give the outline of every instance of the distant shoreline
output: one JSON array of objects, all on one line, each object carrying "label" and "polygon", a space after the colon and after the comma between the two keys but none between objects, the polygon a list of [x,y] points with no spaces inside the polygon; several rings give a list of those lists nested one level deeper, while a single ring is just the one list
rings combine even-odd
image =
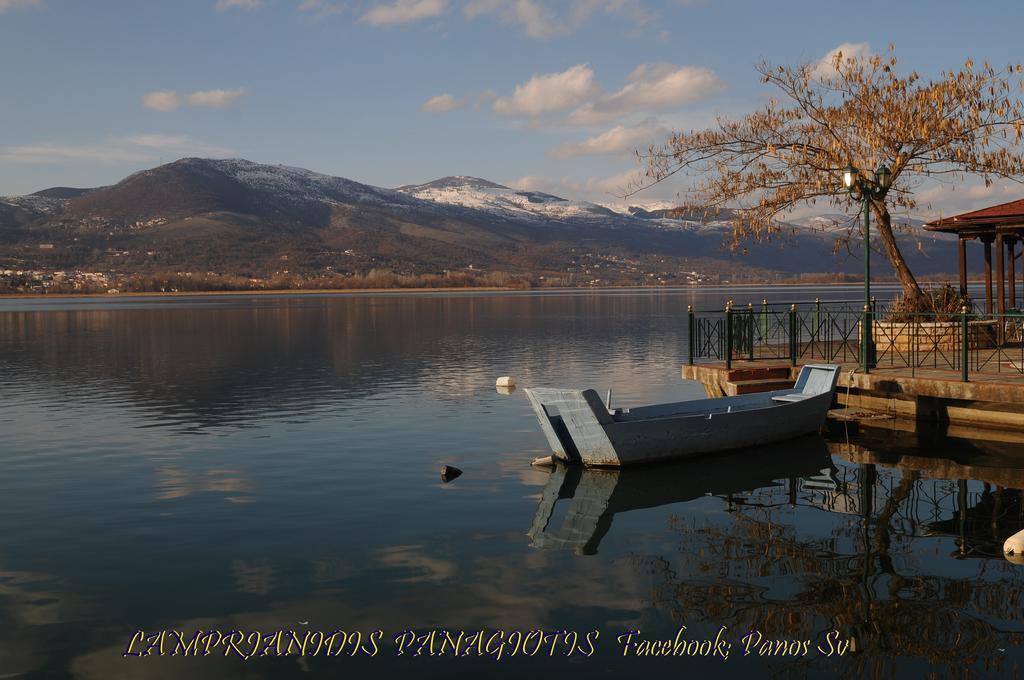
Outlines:
[{"label": "distant shoreline", "polygon": [[[514,293],[593,291],[619,291],[623,290],[650,291],[662,290],[666,291],[730,289],[817,287],[822,288],[856,287],[863,286],[862,282],[803,283],[799,282],[781,282],[777,283],[752,283],[691,286],[617,286],[587,287],[543,287],[527,288],[507,287],[369,288],[347,289],[290,289],[256,290],[202,291],[98,293],[8,293],[0,294],[0,300],[37,299],[108,299],[156,297],[160,298],[236,296],[332,296],[405,293],[418,294]],[[899,287],[900,283],[893,281],[874,281],[871,285]],[[983,284],[983,281],[970,281],[969,284]]]},{"label": "distant shoreline", "polygon": [[149,292],[89,293],[55,293],[51,294],[29,293],[0,294],[0,299],[43,299],[54,298],[69,299],[92,298],[114,299],[130,297],[178,297],[219,296],[322,295],[331,295],[408,292],[413,293],[442,292],[503,292],[539,289],[530,289],[494,287],[453,287],[451,288],[365,288],[343,289],[271,289],[249,290]]}]

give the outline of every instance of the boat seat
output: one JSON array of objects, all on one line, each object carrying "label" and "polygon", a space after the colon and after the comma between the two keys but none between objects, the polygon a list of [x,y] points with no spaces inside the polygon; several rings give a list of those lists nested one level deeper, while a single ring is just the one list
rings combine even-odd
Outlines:
[{"label": "boat seat", "polygon": [[778,395],[771,397],[772,401],[787,403],[798,402],[816,395],[812,395],[797,393],[794,394]]}]

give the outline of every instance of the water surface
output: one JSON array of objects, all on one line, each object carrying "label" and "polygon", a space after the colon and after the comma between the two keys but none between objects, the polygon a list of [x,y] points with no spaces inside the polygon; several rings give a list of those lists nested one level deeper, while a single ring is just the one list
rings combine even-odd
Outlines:
[{"label": "water surface", "polygon": [[[0,300],[0,676],[24,678],[248,678],[361,676],[372,671],[391,677],[471,677],[498,672],[511,677],[589,677],[655,672],[858,677],[930,672],[1010,675],[1019,667],[1023,572],[1000,555],[1002,539],[1020,529],[1024,458],[1017,443],[987,444],[932,435],[842,432],[711,460],[615,473],[529,467],[546,445],[523,396],[497,394],[494,378],[510,374],[526,385],[594,387],[623,406],[704,396],[698,386],[678,378],[686,350],[686,305],[717,309],[727,300],[858,299],[859,288],[711,290],[26,300]],[[123,658],[135,631],[336,631],[381,633],[377,656],[242,659],[220,647],[206,658]],[[496,647],[459,658],[397,649],[396,635],[445,629],[507,641],[499,661]],[[618,637],[714,640],[724,626],[730,656],[626,657]],[[548,632],[545,651],[511,656],[521,634]],[[764,657],[754,637],[744,657],[743,637],[752,631],[793,651]],[[465,474],[447,485],[438,478],[441,465],[457,465]],[[855,648],[827,656],[829,631]],[[595,631],[592,656],[583,641]]]}]

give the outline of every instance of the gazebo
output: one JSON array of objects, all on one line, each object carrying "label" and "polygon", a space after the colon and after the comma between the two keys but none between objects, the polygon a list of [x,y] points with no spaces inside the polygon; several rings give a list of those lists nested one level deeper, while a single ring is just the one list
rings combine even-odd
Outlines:
[{"label": "gazebo", "polygon": [[992,259],[994,242],[996,257],[996,311],[1000,314],[1017,307],[1016,279],[1017,261],[1022,256],[1017,247],[1018,242],[1024,241],[1024,198],[930,222],[924,225],[927,230],[939,232],[954,233],[958,236],[959,284],[962,295],[967,293],[967,240],[978,239],[984,245],[985,314],[993,314],[993,274]]}]

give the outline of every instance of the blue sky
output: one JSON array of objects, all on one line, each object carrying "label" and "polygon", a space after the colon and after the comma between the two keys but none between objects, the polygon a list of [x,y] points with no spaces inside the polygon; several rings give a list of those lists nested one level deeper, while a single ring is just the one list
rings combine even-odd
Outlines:
[{"label": "blue sky", "polygon": [[[55,185],[94,186],[115,182],[128,173],[187,155],[242,157],[261,162],[295,165],[382,186],[418,183],[449,174],[464,174],[580,198],[609,201],[637,167],[630,150],[663,139],[668,130],[703,127],[717,116],[739,116],[773,94],[758,78],[753,65],[764,59],[784,64],[818,60],[842,44],[881,52],[893,43],[902,68],[933,76],[970,58],[1001,64],[1020,60],[1019,32],[1024,10],[1018,0],[977,5],[961,2],[814,3],[723,0],[363,0],[0,0],[0,195],[13,195]],[[1020,196],[1024,191],[999,186],[938,200],[946,208],[973,207]],[[637,198],[670,199],[685,185],[681,180]]]}]

